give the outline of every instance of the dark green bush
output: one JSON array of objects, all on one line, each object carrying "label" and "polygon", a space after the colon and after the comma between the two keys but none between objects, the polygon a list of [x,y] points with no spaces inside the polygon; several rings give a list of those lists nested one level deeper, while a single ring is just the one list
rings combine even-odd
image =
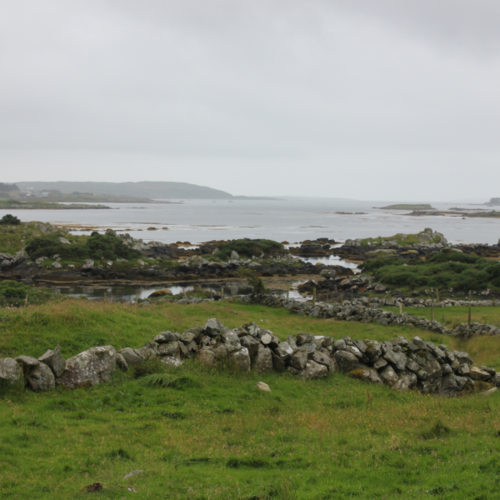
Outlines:
[{"label": "dark green bush", "polygon": [[282,244],[272,240],[262,239],[241,239],[223,243],[218,245],[218,251],[217,256],[223,259],[229,259],[232,251],[236,251],[240,256],[249,258],[253,256],[260,256],[261,252],[265,256],[270,256],[274,254],[284,252],[285,250]]},{"label": "dark green bush", "polygon": [[19,225],[21,224],[21,220],[15,216],[14,216],[10,214],[5,214],[0,220],[0,225]]},{"label": "dark green bush", "polygon": [[403,259],[375,259],[364,264],[364,270],[372,273],[377,280],[388,285],[413,288],[430,287],[441,289],[452,288],[465,291],[472,290],[483,290],[489,287],[500,288],[500,263],[489,260],[473,255],[464,254],[448,250],[435,255],[426,261],[409,262],[406,266]]},{"label": "dark green bush", "polygon": [[26,247],[26,251],[32,260],[43,256],[50,257],[57,254],[63,259],[81,260],[84,259],[99,259],[103,258],[113,260],[120,258],[131,259],[140,257],[140,252],[132,249],[120,238],[113,234],[108,234],[102,235],[94,231],[89,238],[69,245],[60,242],[59,238],[65,235],[61,233],[50,234],[46,236],[33,238]]}]

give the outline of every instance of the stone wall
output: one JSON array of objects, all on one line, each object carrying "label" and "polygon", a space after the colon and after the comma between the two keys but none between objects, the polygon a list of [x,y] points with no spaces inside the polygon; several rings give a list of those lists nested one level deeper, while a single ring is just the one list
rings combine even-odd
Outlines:
[{"label": "stone wall", "polygon": [[347,301],[343,304],[318,302],[314,305],[311,301],[301,302],[294,299],[283,299],[282,297],[270,294],[262,294],[246,298],[242,297],[242,301],[253,301],[271,307],[279,307],[284,308],[296,314],[318,318],[333,318],[346,321],[356,321],[364,323],[377,323],[385,325],[391,324],[412,326],[421,329],[445,335],[457,336],[467,338],[479,335],[500,335],[500,328],[493,325],[474,323],[469,328],[467,324],[463,324],[452,330],[445,327],[439,322],[408,315],[407,313],[400,314],[375,307],[366,306],[359,299],[352,302]]},{"label": "stone wall", "polygon": [[363,381],[387,385],[398,391],[414,389],[426,394],[450,396],[467,392],[494,391],[500,384],[500,377],[493,368],[473,366],[471,357],[466,352],[452,351],[443,345],[436,346],[417,337],[410,341],[402,337],[390,341],[356,340],[346,337],[336,341],[331,337],[300,333],[282,341],[270,331],[251,322],[231,331],[213,317],[202,327],[192,328],[181,334],[169,331],[162,332],[141,348],[125,348],[117,352],[113,346],[94,347],[67,360],[62,357],[59,347],[48,351],[38,359],[28,356],[0,359],[0,388],[27,388],[37,392],[49,391],[60,385],[69,389],[86,388],[109,380],[117,367],[125,371],[132,367],[156,359],[174,368],[183,364],[185,359],[195,358],[201,363],[208,366],[224,363],[241,372],[287,372],[303,380],[324,378],[341,371]]}]

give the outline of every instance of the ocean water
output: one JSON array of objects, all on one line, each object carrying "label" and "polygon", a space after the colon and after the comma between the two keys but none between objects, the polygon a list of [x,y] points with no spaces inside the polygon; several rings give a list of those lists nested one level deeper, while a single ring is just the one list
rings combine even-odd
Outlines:
[{"label": "ocean water", "polygon": [[[149,241],[154,240],[166,243],[185,242],[196,244],[213,240],[224,240],[240,238],[264,238],[295,243],[308,239],[326,237],[342,242],[347,239],[383,236],[390,236],[397,233],[416,233],[428,227],[443,233],[451,243],[498,243],[500,236],[500,219],[489,219],[449,217],[415,217],[404,215],[405,211],[394,211],[375,209],[395,202],[373,202],[332,199],[289,198],[280,200],[187,200],[177,204],[107,204],[112,210],[0,210],[0,217],[10,212],[24,221],[40,221],[61,224],[90,226],[100,229],[111,228],[128,232],[134,237]],[[433,203],[434,208],[448,209],[457,204]],[[342,215],[336,212],[363,212],[363,214]]]}]

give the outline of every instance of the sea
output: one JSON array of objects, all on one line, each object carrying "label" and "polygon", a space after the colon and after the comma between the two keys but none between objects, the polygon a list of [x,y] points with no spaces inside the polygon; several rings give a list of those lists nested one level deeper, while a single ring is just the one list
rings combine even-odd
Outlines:
[{"label": "sea", "polygon": [[[441,232],[452,243],[476,243],[497,244],[500,237],[500,219],[474,218],[465,218],[453,216],[415,216],[407,215],[410,211],[379,209],[395,202],[365,201],[319,198],[284,198],[275,200],[169,200],[175,203],[134,204],[130,203],[105,203],[112,209],[58,210],[0,210],[0,217],[10,212],[24,221],[40,221],[72,226],[74,234],[85,234],[93,230],[101,231],[110,228],[120,231],[125,231],[135,238],[166,243],[187,242],[193,245],[215,240],[228,240],[242,238],[264,238],[292,244],[324,237],[340,242],[350,239],[393,235],[399,233],[416,233],[428,228]],[[457,206],[457,204],[431,203],[434,208],[444,210]],[[477,206],[461,204],[460,208],[481,208]]]}]

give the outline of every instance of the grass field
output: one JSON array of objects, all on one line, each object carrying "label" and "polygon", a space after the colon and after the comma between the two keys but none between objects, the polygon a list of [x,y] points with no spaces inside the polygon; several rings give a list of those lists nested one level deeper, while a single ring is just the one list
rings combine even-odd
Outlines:
[{"label": "grass field", "polygon": [[[237,374],[224,367],[209,370],[190,360],[174,372],[153,364],[150,371],[161,371],[171,380],[167,387],[155,387],[137,372],[117,372],[110,383],[85,390],[11,394],[0,400],[0,498],[64,499],[71,498],[232,499],[339,499],[366,498],[491,499],[500,497],[500,397],[495,393],[490,397],[474,396],[447,399],[411,393],[400,394],[386,387],[369,386],[338,373],[324,381],[303,382],[287,374]],[[66,358],[91,346],[112,343],[116,348],[140,346],[162,330],[182,331],[193,326],[202,326],[208,317],[216,317],[231,328],[253,320],[281,337],[304,332],[342,337],[388,339],[401,335],[410,338],[414,335],[472,353],[476,363],[500,367],[500,338],[473,339],[467,343],[406,327],[391,327],[297,317],[283,310],[221,302],[188,306],[175,304],[140,307],[124,304],[69,300],[64,302],[0,311],[0,357],[28,354],[38,356],[59,342]],[[100,481],[105,489],[97,493],[85,493],[84,486]],[[261,380],[271,385],[272,393],[258,392],[255,384]],[[125,480],[124,475],[135,470],[145,471]]]}]

